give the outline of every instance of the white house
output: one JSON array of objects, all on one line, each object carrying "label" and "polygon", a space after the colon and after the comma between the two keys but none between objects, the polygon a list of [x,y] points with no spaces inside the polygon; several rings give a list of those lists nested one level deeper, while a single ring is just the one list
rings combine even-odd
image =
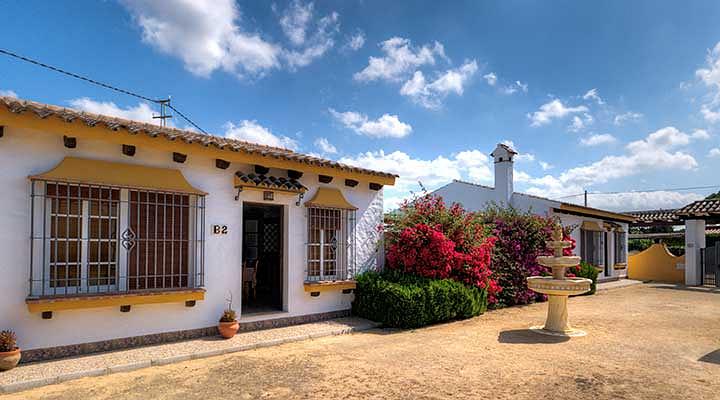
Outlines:
[{"label": "white house", "polygon": [[571,235],[576,241],[576,253],[584,260],[602,269],[598,279],[606,280],[627,276],[627,239],[628,225],[635,218],[628,215],[571,204],[536,196],[515,192],[513,181],[514,158],[517,153],[506,145],[499,143],[491,155],[494,159],[495,186],[491,187],[456,180],[432,192],[442,197],[446,203],[458,203],[468,210],[473,211],[484,210],[488,205],[509,206],[521,211],[529,211],[539,215],[557,217],[564,226],[576,226]]},{"label": "white house", "polygon": [[231,296],[243,329],[279,326],[347,315],[353,298],[354,273],[379,266],[383,259],[379,243],[383,209],[383,185],[394,185],[395,175],[350,166],[288,150],[104,116],[0,96],[0,185],[4,190],[0,202],[0,293],[0,329],[15,330],[26,361],[214,334],[217,321]]}]

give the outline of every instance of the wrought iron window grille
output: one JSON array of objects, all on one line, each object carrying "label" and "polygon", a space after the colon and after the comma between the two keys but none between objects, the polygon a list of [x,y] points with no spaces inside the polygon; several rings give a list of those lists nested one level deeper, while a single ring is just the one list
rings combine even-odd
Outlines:
[{"label": "wrought iron window grille", "polygon": [[29,298],[72,296],[91,294],[119,294],[138,291],[161,291],[204,287],[205,198],[201,195],[158,191],[134,188],[34,180],[31,183],[30,208],[31,212],[30,245]]}]

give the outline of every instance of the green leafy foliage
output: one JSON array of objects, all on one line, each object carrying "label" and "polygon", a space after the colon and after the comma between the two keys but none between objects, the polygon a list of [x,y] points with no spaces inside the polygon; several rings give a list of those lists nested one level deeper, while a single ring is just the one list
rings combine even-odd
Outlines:
[{"label": "green leafy foliage", "polygon": [[482,314],[487,308],[487,290],[465,285],[459,282],[447,279],[430,279],[390,270],[383,272],[367,272],[358,276],[355,298],[353,305],[353,313],[364,318],[380,322],[389,327],[414,328],[449,320],[470,318]]},{"label": "green leafy foliage", "polygon": [[591,295],[596,293],[597,280],[599,272],[595,266],[584,261],[581,261],[580,265],[573,269],[573,274],[577,277],[592,279],[591,290],[583,295]]}]

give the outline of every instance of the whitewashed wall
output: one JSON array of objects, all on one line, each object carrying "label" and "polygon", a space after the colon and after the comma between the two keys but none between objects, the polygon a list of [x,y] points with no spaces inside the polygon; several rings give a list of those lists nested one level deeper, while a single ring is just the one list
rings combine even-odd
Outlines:
[{"label": "whitewashed wall", "polygon": [[[97,140],[79,139],[76,150],[63,147],[62,137],[6,126],[0,142],[0,187],[4,188],[0,201],[0,258],[0,329],[12,329],[17,333],[20,346],[25,349],[50,347],[141,335],[206,327],[215,325],[224,307],[228,292],[232,293],[235,300],[234,308],[240,311],[241,279],[242,202],[246,201],[264,203],[261,192],[247,191],[242,193],[240,202],[234,200],[236,193],[232,186],[234,171],[250,170],[250,166],[233,163],[228,170],[219,170],[214,165],[214,159],[190,153],[186,164],[173,163],[170,152],[138,147],[135,157],[122,156],[119,145]],[[28,292],[30,219],[29,182],[27,176],[44,172],[56,166],[66,156],[72,156],[179,169],[192,185],[209,193],[206,198],[205,300],[190,308],[180,304],[135,305],[129,313],[121,313],[118,307],[55,312],[51,320],[42,320],[40,314],[30,314],[25,303]],[[272,204],[284,205],[285,285],[285,312],[273,317],[284,317],[348,309],[353,296],[339,291],[324,292],[318,297],[312,297],[304,291],[303,283],[305,276],[306,208],[295,206],[296,196],[278,194]],[[376,244],[380,234],[375,229],[382,221],[382,191],[370,191],[365,180],[355,188],[345,187],[343,179],[336,179],[330,186],[338,187],[350,202],[359,208],[357,212],[357,264],[373,268],[379,261]],[[311,198],[318,185],[317,175],[307,173],[301,180],[310,190],[305,199]],[[212,235],[209,227],[215,223],[229,226],[229,234],[221,236]],[[272,171],[279,175],[286,171]]]}]

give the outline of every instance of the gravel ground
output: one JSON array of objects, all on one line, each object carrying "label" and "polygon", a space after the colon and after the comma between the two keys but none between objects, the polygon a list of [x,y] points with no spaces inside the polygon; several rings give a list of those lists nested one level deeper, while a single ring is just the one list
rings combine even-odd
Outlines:
[{"label": "gravel ground", "polygon": [[131,399],[296,398],[382,398],[591,399],[719,399],[720,392],[720,292],[659,285],[642,285],[602,292],[597,295],[570,299],[570,316],[574,325],[587,331],[589,336],[565,341],[532,333],[525,328],[543,322],[546,305],[540,304],[490,312],[478,318],[411,331],[373,330],[350,335],[323,338],[135,371],[73,381],[10,395],[8,399],[41,399],[127,398]]}]

